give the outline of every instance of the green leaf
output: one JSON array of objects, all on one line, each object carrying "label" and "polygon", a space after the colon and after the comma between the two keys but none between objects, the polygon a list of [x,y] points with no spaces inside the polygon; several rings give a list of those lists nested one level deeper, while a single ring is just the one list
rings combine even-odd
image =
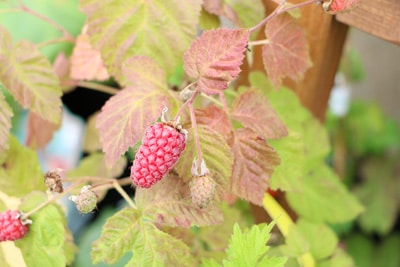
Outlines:
[{"label": "green leaf", "polygon": [[204,267],[220,267],[223,265],[221,265],[216,261],[213,259],[207,259],[203,258],[202,260],[202,264],[199,266]]},{"label": "green leaf", "polygon": [[[0,106],[2,107],[0,110],[0,153],[1,153],[5,152],[8,148],[8,143],[11,126],[11,119],[13,115],[13,112],[10,106],[7,102],[4,95],[3,94],[1,89],[0,91]],[[0,84],[0,90],[1,88],[1,82]]]},{"label": "green leaf", "polygon": [[169,76],[182,61],[183,52],[188,48],[192,40],[195,38],[197,31],[196,25],[198,24],[201,7],[201,1],[197,0],[182,1],[176,0],[167,0],[137,1],[129,2],[118,0],[111,0],[106,2],[99,0],[80,0],[80,7],[88,15],[88,33],[94,48],[100,50],[110,73],[118,78],[119,82],[123,80],[120,76],[120,66],[125,60],[134,55],[144,55],[156,59]]},{"label": "green leaf", "polygon": [[35,45],[27,41],[20,41],[15,44],[12,43],[12,38],[9,32],[0,25],[0,34],[1,38],[0,45],[0,73],[0,79],[12,94],[17,101],[24,107],[32,110],[45,119],[56,124],[60,122],[61,118],[61,96],[62,92],[59,83],[58,79],[50,63],[39,51]]},{"label": "green leaf", "polygon": [[277,151],[279,156],[281,160],[281,164],[275,168],[270,181],[270,187],[275,190],[280,189],[286,191],[301,191],[303,186],[302,179],[303,179],[304,153],[304,141],[301,134],[293,131],[289,130],[289,135],[281,139],[273,140],[269,140],[269,144]]},{"label": "green leaf", "polygon": [[373,158],[365,161],[362,167],[362,174],[365,180],[355,189],[355,194],[360,200],[366,208],[364,213],[359,218],[359,224],[364,231],[369,233],[374,232],[383,235],[389,233],[395,224],[398,216],[398,212],[400,208],[400,198],[399,194],[400,182],[396,173],[400,156],[391,158],[385,157],[373,159]]},{"label": "green leaf", "polygon": [[137,240],[142,238],[139,223],[141,215],[139,211],[129,208],[124,208],[107,219],[102,231],[100,238],[93,243],[91,255],[92,260],[95,264],[103,261],[109,264],[115,263],[126,253],[131,250]]},{"label": "green leaf", "polygon": [[259,138],[257,134],[246,128],[241,128],[235,131],[233,143],[234,164],[233,166],[231,182],[232,192],[240,197],[245,199],[257,205],[261,206],[264,195],[268,188],[271,175],[275,167],[279,165],[280,161],[278,154],[275,151],[266,141]]},{"label": "green leaf", "polygon": [[96,128],[98,129],[100,138],[106,157],[107,165],[111,166],[115,164],[122,154],[126,152],[129,147],[133,147],[143,136],[147,127],[160,117],[164,107],[173,108],[175,104],[172,97],[168,92],[166,77],[163,69],[153,60],[147,57],[137,56],[129,59],[123,69],[126,80],[127,88],[121,90],[106,102],[96,120]]},{"label": "green leaf", "polygon": [[370,267],[375,267],[374,261],[375,255],[375,248],[372,240],[365,236],[364,235],[355,233],[348,237],[344,240],[347,252],[354,260],[355,266]]},{"label": "green leaf", "polygon": [[195,262],[192,256],[191,256],[189,247],[182,241],[173,237],[166,233],[159,230],[154,224],[146,222],[140,222],[140,234],[135,241],[132,247],[133,255],[132,260],[126,265],[129,266],[136,267],[147,266],[151,267],[164,266],[176,266],[189,267],[194,266]]},{"label": "green leaf", "polygon": [[[55,204],[51,204],[38,211],[29,217],[32,221],[32,223],[29,227],[29,231],[25,238],[15,241],[16,246],[20,248],[27,266],[38,267],[65,267],[67,262],[65,252],[65,227],[64,225],[65,219],[64,215],[59,208]],[[25,198],[19,209],[24,212],[28,212],[43,202],[47,200],[45,193],[33,192]]]},{"label": "green leaf", "polygon": [[298,257],[310,251],[310,244],[304,234],[297,225],[291,225],[290,229],[289,227],[289,232],[285,239],[285,244],[280,246],[279,247],[279,248],[283,255],[291,257]]},{"label": "green leaf", "polygon": [[396,267],[400,265],[400,256],[399,252],[400,244],[400,234],[396,233],[387,237],[378,248],[375,252],[374,262],[374,266]]},{"label": "green leaf", "polygon": [[199,25],[201,29],[205,30],[209,30],[218,28],[221,25],[219,16],[210,13],[202,9],[201,12],[199,20]]},{"label": "green leaf", "polygon": [[317,260],[323,259],[331,256],[334,252],[338,243],[338,239],[334,232],[327,226],[323,224],[319,223],[315,223],[308,221],[304,219],[299,219],[296,224],[302,234],[307,240],[310,246],[310,251],[313,257]]},{"label": "green leaf", "polygon": [[[323,261],[318,262],[317,267],[355,267],[353,260],[348,254],[340,248],[337,248],[331,258]],[[373,265],[376,266],[378,265]]]},{"label": "green leaf", "polygon": [[22,197],[32,191],[37,190],[45,191],[46,189],[43,180],[43,176],[36,153],[32,150],[21,145],[15,137],[10,136],[10,147],[7,152],[5,160],[2,164],[3,168],[0,168],[0,187],[2,191],[11,196]]},{"label": "green leaf", "polygon": [[173,175],[168,175],[161,180],[160,182],[148,189],[142,188],[137,188],[135,198],[138,208],[142,209],[143,216],[150,217],[159,224],[165,226],[174,226],[189,227],[193,225],[202,226],[206,225],[219,224],[223,219],[221,213],[216,205],[211,205],[206,208],[208,209],[201,209],[195,206],[192,202],[188,185],[184,183],[182,179]]},{"label": "green leaf", "polygon": [[[258,225],[254,225],[247,231],[243,232],[237,224],[234,227],[233,232],[227,252],[227,258],[223,262],[223,267],[246,266],[269,266],[270,262],[276,264],[272,266],[282,266],[284,265],[276,265],[277,262],[273,257],[272,259],[265,255],[269,248],[266,244],[270,237],[270,232],[274,224],[265,225],[265,224]],[[264,265],[259,264],[260,260]],[[285,262],[282,259],[282,264]],[[266,257],[269,259],[262,259]]]},{"label": "green leaf", "polygon": [[249,88],[237,98],[232,105],[232,118],[239,121],[243,126],[248,128],[265,138],[270,139],[280,139],[288,134],[286,127],[279,118],[277,114],[270,106],[267,100],[260,90]]},{"label": "green leaf", "polygon": [[[233,160],[231,150],[225,140],[220,134],[206,126],[198,126],[198,132],[203,158],[207,166],[211,173],[214,180],[218,184],[217,189],[223,189],[223,191],[230,191],[230,179],[232,171]],[[195,143],[195,134],[193,128],[190,128],[188,135],[188,139],[186,144],[186,148],[182,154],[175,168],[179,175],[185,182],[189,181],[192,175],[191,173],[191,169],[194,158],[197,157],[197,151]]]},{"label": "green leaf", "polygon": [[359,202],[345,187],[331,169],[324,165],[322,161],[317,166],[306,175],[303,180],[304,183],[302,192],[287,192],[287,198],[290,205],[299,215],[311,221],[318,222],[339,223],[348,221],[353,219],[363,211],[363,208]]}]

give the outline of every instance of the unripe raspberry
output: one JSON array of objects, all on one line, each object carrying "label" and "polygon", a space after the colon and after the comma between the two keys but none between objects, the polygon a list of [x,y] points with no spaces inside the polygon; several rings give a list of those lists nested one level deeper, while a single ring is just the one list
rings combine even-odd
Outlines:
[{"label": "unripe raspberry", "polygon": [[207,175],[197,176],[193,176],[190,181],[189,184],[190,191],[191,195],[192,203],[196,206],[201,209],[208,207],[208,206],[213,199],[215,194],[215,192],[216,184],[212,178],[209,174],[205,174]]},{"label": "unripe raspberry", "polygon": [[142,143],[137,152],[131,169],[131,173],[130,177],[135,185],[141,187],[146,188],[150,187],[162,179],[164,175],[168,173],[174,166],[178,160],[186,145],[186,130],[182,130],[179,126],[174,126],[170,123],[156,123],[156,124],[148,127],[142,141]]},{"label": "unripe raspberry", "polygon": [[28,225],[32,222],[29,220],[21,221],[21,213],[17,210],[7,210],[7,211],[0,213],[0,242],[5,241],[12,241],[20,239],[24,237],[28,232]]},{"label": "unripe raspberry", "polygon": [[77,208],[80,212],[85,214],[91,212],[96,208],[97,204],[97,197],[96,193],[92,190],[90,185],[82,187],[80,194],[77,196],[70,196],[69,199],[75,203]]}]

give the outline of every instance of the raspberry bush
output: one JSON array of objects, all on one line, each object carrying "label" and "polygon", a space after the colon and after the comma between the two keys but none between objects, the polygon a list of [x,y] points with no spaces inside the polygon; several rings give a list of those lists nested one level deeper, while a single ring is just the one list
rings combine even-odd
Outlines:
[{"label": "raspberry bush", "polygon": [[[329,152],[328,138],[323,126],[301,105],[296,95],[282,85],[285,79],[299,80],[312,65],[305,31],[296,20],[304,5],[320,5],[320,12],[335,13],[353,7],[355,1],[335,1],[309,0],[301,2],[274,1],[276,8],[266,13],[262,1],[170,0],[138,1],[121,1],[79,0],[79,6],[70,9],[83,11],[84,17],[72,32],[45,12],[35,11],[35,5],[10,0],[1,2],[1,13],[22,12],[43,22],[57,32],[58,37],[34,42],[15,37],[6,26],[0,25],[0,184],[3,195],[0,207],[7,211],[11,204],[9,197],[20,199],[18,209],[33,222],[29,227],[11,212],[6,211],[0,214],[1,240],[15,240],[27,266],[73,266],[76,254],[84,250],[71,235],[64,210],[57,201],[67,194],[81,213],[94,213],[108,190],[115,189],[125,201],[125,205],[109,216],[102,227],[101,235],[91,245],[90,257],[93,263],[115,264],[121,260],[125,266],[287,266],[340,266],[352,266],[352,262],[330,225],[351,222],[364,210],[357,198],[350,193],[326,163],[325,159]],[[62,95],[78,86],[109,94],[109,98],[100,111],[88,119],[85,148],[86,156],[75,169],[41,170],[37,154],[49,141],[61,122]],[[18,107],[28,110],[27,137],[21,142],[11,133],[12,117],[18,115]],[[252,225],[249,215],[249,204],[263,207],[272,219],[268,224]],[[253,52],[260,47],[264,71],[242,72],[243,64],[249,66],[256,59]],[[268,193],[274,190],[287,201],[287,205],[283,205]],[[57,54],[45,48],[58,43]],[[134,187],[134,194],[128,194],[122,186]],[[296,213],[296,222],[288,213]],[[62,49],[66,43],[72,51]],[[127,169],[130,176],[122,176]],[[270,233],[276,224],[277,231]]]}]

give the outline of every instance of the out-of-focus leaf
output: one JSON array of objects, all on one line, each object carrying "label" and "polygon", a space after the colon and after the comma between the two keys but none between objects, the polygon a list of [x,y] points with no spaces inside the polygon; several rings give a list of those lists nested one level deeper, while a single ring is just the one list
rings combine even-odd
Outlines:
[{"label": "out-of-focus leaf", "polygon": [[311,221],[316,222],[341,223],[354,219],[363,211],[363,207],[356,198],[356,197],[349,192],[334,173],[322,162],[303,177],[303,188],[302,192],[287,192],[287,198],[290,205],[299,215]]},{"label": "out-of-focus leaf", "polygon": [[[13,112],[11,108],[5,99],[5,98],[1,90],[0,90],[0,107],[1,105],[0,114],[0,153],[2,153],[6,150],[7,150],[9,146],[8,143],[11,126],[11,117],[13,116]],[[0,89],[1,89],[1,85],[0,84]]]},{"label": "out-of-focus leaf", "polygon": [[63,93],[67,93],[75,89],[78,84],[78,81],[75,81],[71,79],[70,74],[70,61],[64,53],[59,53],[56,57],[53,63],[53,69],[56,75],[57,75],[60,82],[61,90],[62,88]]},{"label": "out-of-focus leaf", "polygon": [[49,61],[42,55],[34,44],[24,40],[18,42],[14,45],[10,33],[0,25],[0,63],[0,79],[6,88],[11,92],[14,97],[24,108],[28,108],[35,112],[44,119],[57,124],[61,119],[61,91],[57,77],[54,72],[53,68]]},{"label": "out-of-focus leaf", "polygon": [[11,196],[21,197],[35,190],[45,191],[45,187],[42,173],[36,153],[32,150],[21,145],[15,137],[10,136],[10,145],[9,149],[6,153],[6,157],[4,162],[2,162],[2,169],[0,169],[0,187],[2,191]]},{"label": "out-of-focus leaf", "polygon": [[280,119],[275,111],[270,106],[267,100],[261,92],[255,89],[248,89],[238,97],[234,102],[232,106],[232,117],[242,123],[246,127],[263,137],[269,139],[278,139],[288,135],[287,129]]},{"label": "out-of-focus leaf", "polygon": [[86,32],[86,28],[85,26],[82,32],[77,38],[71,58],[71,70],[70,75],[72,79],[79,80],[94,80],[103,81],[109,79],[109,76],[107,70],[104,65],[100,52],[94,49],[90,43],[89,37]]},{"label": "out-of-focus leaf", "polygon": [[235,131],[234,138],[233,147],[234,161],[232,175],[231,185],[233,193],[257,205],[261,206],[264,195],[269,186],[270,178],[275,167],[280,164],[280,158],[273,148],[264,140],[259,138],[257,134],[245,128],[242,128]]},{"label": "out-of-focus leaf", "polygon": [[189,227],[193,225],[202,226],[222,223],[222,214],[216,205],[210,205],[205,209],[201,209],[195,206],[192,202],[188,185],[184,183],[182,179],[173,175],[169,175],[161,181],[149,189],[137,188],[135,198],[137,204],[140,209],[149,216],[153,217],[158,224],[169,226]]},{"label": "out-of-focus leaf", "polygon": [[197,33],[196,25],[198,24],[201,7],[201,0],[195,0],[182,1],[176,0],[164,0],[121,2],[117,0],[111,0],[107,1],[99,0],[95,1],[91,0],[80,0],[80,6],[88,17],[88,31],[93,47],[101,52],[110,74],[117,77],[118,82],[123,82],[124,78],[120,74],[121,64],[133,55],[144,55],[156,59],[169,76],[182,61],[182,54],[187,49]]},{"label": "out-of-focus leaf", "polygon": [[96,120],[96,124],[106,157],[106,161],[109,166],[112,166],[129,147],[133,147],[141,138],[144,134],[146,128],[160,116],[164,107],[168,107],[171,102],[171,97],[168,92],[166,79],[164,71],[156,62],[149,58],[145,57],[134,57],[127,61],[124,70],[124,75],[129,80],[128,87],[120,91],[106,102]]},{"label": "out-of-focus leaf", "polygon": [[184,68],[187,74],[194,79],[198,79],[197,84],[197,88],[202,92],[209,95],[217,94],[228,87],[231,81],[237,77],[240,72],[240,66],[244,58],[244,54],[250,33],[247,29],[218,29],[216,30],[204,31],[201,36],[194,41],[184,55]]},{"label": "out-of-focus leaf", "polygon": [[313,257],[317,260],[321,260],[330,256],[334,253],[335,250],[338,243],[338,238],[332,230],[327,226],[323,224],[319,223],[315,223],[302,219],[301,219],[296,222],[298,228],[302,234],[307,240],[310,246],[310,251]]},{"label": "out-of-focus leaf", "polygon": [[396,222],[400,208],[400,194],[399,196],[400,181],[396,175],[396,169],[399,165],[398,163],[399,155],[393,159],[384,158],[367,160],[362,167],[362,173],[365,180],[355,189],[355,193],[366,208],[364,213],[359,218],[359,223],[362,229],[367,232],[373,232],[384,235],[390,232]]},{"label": "out-of-focus leaf", "polygon": [[288,234],[285,238],[285,244],[280,246],[279,247],[280,251],[286,256],[293,257],[298,257],[310,251],[310,243],[307,239],[305,235],[300,229],[297,225],[293,225],[289,228],[289,232]]},{"label": "out-of-focus leaf", "polygon": [[352,235],[349,237],[345,238],[344,242],[346,247],[347,253],[353,258],[355,266],[370,267],[377,267],[374,263],[375,253],[375,249],[372,240],[365,236],[357,233]]},{"label": "out-of-focus leaf", "polygon": [[99,113],[97,112],[93,114],[88,118],[86,128],[84,141],[83,148],[86,152],[93,152],[100,151],[102,147],[101,144],[99,137],[99,133],[95,125],[96,125],[96,120]]},{"label": "out-of-focus leaf", "polygon": [[27,131],[26,144],[33,149],[44,148],[48,142],[52,139],[54,132],[59,128],[60,124],[55,124],[49,121],[45,120],[40,116],[39,116],[34,112],[30,111],[28,116],[27,123]]},{"label": "out-of-focus leaf", "polygon": [[265,69],[272,83],[276,88],[280,87],[282,78],[289,77],[294,80],[302,78],[306,70],[312,65],[309,52],[308,42],[304,32],[304,29],[297,24],[295,19],[288,14],[281,14],[268,22],[265,27],[265,34],[268,39],[268,43],[263,46],[263,61]]},{"label": "out-of-focus leaf", "polygon": [[380,245],[375,251],[374,264],[373,266],[377,266],[394,267],[400,266],[400,256],[399,252],[400,244],[400,234],[396,233],[387,237]]},{"label": "out-of-focus leaf", "polygon": [[320,261],[317,266],[320,267],[357,267],[354,263],[352,258],[342,249],[341,248],[337,248],[334,253],[332,257],[326,260]]},{"label": "out-of-focus leaf", "polygon": [[216,29],[217,28],[220,26],[220,20],[219,16],[210,13],[203,9],[201,11],[199,23],[200,28],[204,30]]}]

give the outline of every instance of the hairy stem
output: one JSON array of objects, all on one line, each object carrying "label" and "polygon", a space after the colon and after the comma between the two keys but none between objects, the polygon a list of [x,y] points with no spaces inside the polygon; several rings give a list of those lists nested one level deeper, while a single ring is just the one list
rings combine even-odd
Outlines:
[{"label": "hairy stem", "polygon": [[97,91],[109,94],[114,95],[119,92],[119,90],[113,87],[97,83],[93,82],[84,81],[80,81],[78,84],[78,86],[91,90]]},{"label": "hairy stem", "polygon": [[271,42],[267,39],[262,39],[264,40],[251,41],[247,44],[250,46],[263,45],[270,43],[268,42]]},{"label": "hairy stem", "polygon": [[222,106],[226,114],[229,114],[229,112],[227,104],[225,97],[224,92],[221,91],[219,94],[220,100],[222,104]]},{"label": "hairy stem", "polygon": [[[263,207],[274,221],[282,234],[285,238],[288,236],[290,228],[294,223],[293,221],[285,210],[270,194],[266,193],[263,200]],[[297,260],[301,266],[310,267],[315,267],[315,261],[310,253],[305,253],[297,258]]]},{"label": "hairy stem", "polygon": [[285,8],[284,7],[285,3],[286,5],[286,0],[282,0],[284,1],[281,1],[277,8],[270,14],[260,22],[256,25],[249,29],[250,32],[253,32],[259,29],[260,28],[273,18],[280,14],[287,12],[291,10],[305,6],[311,4],[320,2],[322,0],[308,0],[304,2],[296,4],[291,5]]},{"label": "hairy stem", "polygon": [[190,115],[191,119],[191,123],[194,130],[196,147],[197,147],[198,158],[198,162],[202,162],[202,151],[201,149],[199,137],[197,124],[196,117],[194,111],[193,102],[189,104]]},{"label": "hairy stem", "polygon": [[[192,104],[194,100],[199,93],[199,91],[197,90],[195,90],[192,96],[181,106],[176,115],[174,119],[176,121],[181,114],[182,114],[184,110],[187,106]],[[196,81],[194,82],[193,82],[184,88],[182,91],[192,86],[198,82]]]}]

